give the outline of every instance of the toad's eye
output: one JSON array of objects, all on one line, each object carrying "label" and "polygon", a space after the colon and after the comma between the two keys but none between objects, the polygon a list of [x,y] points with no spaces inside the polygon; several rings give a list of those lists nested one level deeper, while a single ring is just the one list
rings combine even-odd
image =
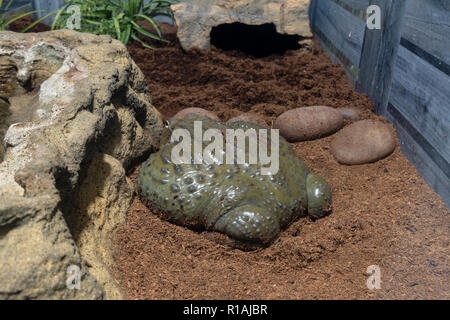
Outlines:
[{"label": "toad's eye", "polygon": [[166,120],[164,124],[166,128],[170,128],[171,124],[171,122],[172,121],[168,120],[167,121]]}]

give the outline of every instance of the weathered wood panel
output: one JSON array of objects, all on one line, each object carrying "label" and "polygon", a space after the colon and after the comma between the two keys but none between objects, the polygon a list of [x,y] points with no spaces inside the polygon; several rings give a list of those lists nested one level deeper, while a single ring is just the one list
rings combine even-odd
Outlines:
[{"label": "weathered wood panel", "polygon": [[314,10],[314,17],[312,21],[312,25],[313,29],[322,43],[335,58],[345,65],[352,77],[356,80],[358,76],[358,68],[360,60],[364,37],[365,22],[332,0],[317,0],[313,2]]},{"label": "weathered wood panel", "polygon": [[369,5],[370,1],[371,0],[331,0],[351,13],[356,16],[363,20],[365,20],[367,9]]},{"label": "weathered wood panel", "polygon": [[315,14],[317,6],[319,0],[311,0],[310,3],[308,15],[309,15],[309,18],[311,30],[314,30],[315,22],[315,20],[316,14]]},{"label": "weathered wood panel", "polygon": [[348,10],[347,6],[352,9],[351,10],[351,11],[356,10],[366,12],[370,2],[370,0],[332,0],[338,3],[342,3],[343,4],[342,6]]},{"label": "weathered wood panel", "polygon": [[422,148],[420,144],[417,141],[417,136],[418,132],[415,132],[416,136],[414,138],[414,129],[409,127],[408,122],[401,118],[403,117],[397,113],[391,104],[389,104],[387,110],[387,117],[389,121],[393,123],[396,129],[398,137],[401,142],[401,148],[402,152],[409,161],[414,164],[420,175],[422,175],[427,183],[440,195],[448,208],[450,208],[450,184],[449,179],[445,172],[435,163],[435,158]]},{"label": "weathered wood panel", "polygon": [[400,46],[396,63],[390,98],[390,101],[396,108],[416,130],[420,132],[429,142],[447,161],[447,167],[450,160],[449,126],[450,122],[450,77],[402,46]]},{"label": "weathered wood panel", "polygon": [[404,153],[417,168],[419,172],[425,179],[441,196],[450,208],[450,146],[449,142],[450,124],[450,59],[450,27],[448,23],[450,15],[450,2],[437,0],[424,1],[416,0],[409,0],[405,10],[401,36],[398,52],[395,59],[387,116],[398,128],[400,138],[404,144]]},{"label": "weathered wood panel", "polygon": [[[450,145],[448,136],[450,129],[450,0],[360,0],[314,0],[312,11],[315,15],[311,19],[313,30],[321,42],[326,52],[331,52],[332,60],[343,64],[352,76],[351,67],[356,68],[358,72],[356,87],[359,91],[367,93],[374,103],[376,112],[385,116],[396,126],[405,156],[413,163],[424,178],[442,197],[450,208]],[[369,5],[379,5],[382,14],[381,30],[369,30],[361,17]],[[350,28],[364,28],[363,44],[361,48],[344,35]],[[359,18],[360,23],[349,23],[349,16]],[[359,65],[355,63],[359,54]],[[345,11],[335,9],[340,6]],[[356,77],[349,76],[352,82]]]},{"label": "weathered wood panel", "polygon": [[402,37],[408,40],[429,53],[435,56],[447,64],[450,64],[450,0],[409,0],[406,12],[404,18],[404,25]]},{"label": "weathered wood panel", "polygon": [[385,114],[389,96],[395,59],[401,35],[402,25],[405,8],[406,0],[371,0],[369,5],[378,5],[381,10],[381,30],[370,30],[366,28],[363,50],[361,55],[360,68],[360,75],[358,83],[356,87],[359,91],[367,93],[374,103],[375,111],[380,114]]},{"label": "weathered wood panel", "polygon": [[358,66],[360,61],[361,52],[364,36],[364,22],[359,19],[332,1],[328,0],[321,0],[316,10],[316,16],[315,25],[328,39],[332,41],[335,46],[356,66]]}]

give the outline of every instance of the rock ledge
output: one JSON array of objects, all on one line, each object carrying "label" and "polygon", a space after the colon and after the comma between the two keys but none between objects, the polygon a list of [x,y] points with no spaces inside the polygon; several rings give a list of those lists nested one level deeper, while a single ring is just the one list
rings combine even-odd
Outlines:
[{"label": "rock ledge", "polygon": [[[3,130],[0,122],[0,136],[4,142],[0,157],[0,286],[0,299],[82,299],[121,298],[121,294],[109,272],[112,259],[110,245],[115,229],[123,223],[135,189],[125,176],[125,170],[158,147],[162,126],[160,114],[152,105],[144,76],[121,43],[106,36],[97,36],[65,30],[34,34],[0,32],[0,102],[6,114],[3,118],[7,131]],[[76,279],[77,274],[67,274],[68,270],[80,270],[80,288],[70,289],[67,283]]]}]

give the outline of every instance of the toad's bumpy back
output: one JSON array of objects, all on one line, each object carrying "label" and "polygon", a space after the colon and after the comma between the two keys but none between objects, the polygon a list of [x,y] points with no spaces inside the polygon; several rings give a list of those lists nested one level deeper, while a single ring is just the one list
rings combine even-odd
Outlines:
[{"label": "toad's bumpy back", "polygon": [[[260,158],[256,164],[240,163],[227,164],[223,162],[194,164],[195,153],[192,146],[190,163],[175,164],[171,157],[173,148],[180,142],[168,141],[141,166],[137,181],[140,197],[150,205],[163,211],[169,219],[179,224],[199,228],[204,228],[222,232],[237,240],[261,243],[267,243],[274,239],[282,228],[296,218],[308,212],[314,217],[318,217],[329,211],[331,200],[331,190],[326,181],[318,175],[311,174],[305,164],[298,159],[287,142],[279,137],[279,170],[274,174],[262,175]],[[213,128],[225,133],[227,129],[241,129],[245,132],[249,129],[261,130],[265,128],[247,122],[225,123],[217,122],[208,118],[194,115],[189,115],[180,120],[170,120],[169,127],[170,132],[180,129],[186,129],[194,137],[194,121],[202,121],[202,135],[209,129]],[[245,144],[246,161],[248,161],[249,143]],[[270,129],[267,138],[269,154],[270,152]],[[203,150],[210,142],[202,142]],[[226,145],[224,137],[223,145]]]}]

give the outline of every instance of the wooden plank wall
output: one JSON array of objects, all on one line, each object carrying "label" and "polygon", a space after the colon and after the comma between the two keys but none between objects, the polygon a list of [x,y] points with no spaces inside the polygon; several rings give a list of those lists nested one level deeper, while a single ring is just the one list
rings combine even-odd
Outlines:
[{"label": "wooden plank wall", "polygon": [[329,53],[333,61],[342,63],[346,68],[350,80],[354,85],[358,81],[359,75],[359,67],[363,45],[365,30],[365,9],[369,4],[369,0],[358,1],[356,0],[320,0],[316,1],[312,1],[310,15],[312,18],[312,24],[313,31],[320,43],[327,53]]},{"label": "wooden plank wall", "polygon": [[402,151],[417,167],[423,174],[427,181],[443,198],[449,207],[450,197],[450,145],[449,141],[450,121],[450,0],[408,0],[405,9],[400,42],[393,70],[391,90],[387,106],[387,118],[394,123],[402,141]]},{"label": "wooden plank wall", "polygon": [[[415,165],[419,172],[444,200],[450,208],[450,145],[449,141],[450,121],[450,1],[446,0],[312,0],[310,10],[311,26],[316,37],[334,61],[345,66],[350,80],[359,91],[367,93],[374,103],[376,112],[386,117],[396,127],[401,143],[402,152]],[[382,30],[370,30],[366,28],[366,11],[368,6],[374,4],[380,6],[382,15]]]},{"label": "wooden plank wall", "polygon": [[[51,12],[55,12],[61,8],[62,6],[66,4],[65,0],[32,0],[33,4],[33,9],[39,11],[35,13],[36,18],[40,18]],[[43,22],[49,25],[53,22],[53,18],[56,16],[54,15],[47,17]]]}]

